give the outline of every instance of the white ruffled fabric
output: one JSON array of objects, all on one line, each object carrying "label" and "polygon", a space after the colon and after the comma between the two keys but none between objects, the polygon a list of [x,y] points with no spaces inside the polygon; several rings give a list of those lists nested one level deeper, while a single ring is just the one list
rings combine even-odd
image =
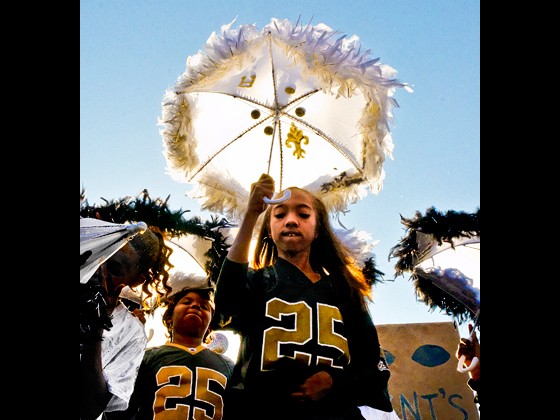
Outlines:
[{"label": "white ruffled fabric", "polygon": [[386,412],[367,406],[360,406],[359,408],[363,417],[367,420],[401,420],[397,414],[394,410],[390,412]]},{"label": "white ruffled fabric", "polygon": [[112,320],[113,326],[110,330],[103,333],[102,352],[102,368],[109,390],[113,395],[105,411],[119,411],[127,409],[131,395],[133,391],[136,378],[148,340],[142,323],[138,318],[131,314],[123,304],[119,302],[112,314]]}]

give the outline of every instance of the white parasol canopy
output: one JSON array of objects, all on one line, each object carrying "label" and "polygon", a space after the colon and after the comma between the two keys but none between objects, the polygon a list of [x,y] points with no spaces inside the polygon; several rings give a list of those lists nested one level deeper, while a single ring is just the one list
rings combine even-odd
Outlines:
[{"label": "white parasol canopy", "polygon": [[396,70],[370,56],[370,51],[363,48],[357,35],[348,37],[322,23],[315,25],[304,25],[274,18],[260,30],[254,25],[242,25],[233,29],[233,22],[222,26],[220,33],[212,33],[201,51],[187,58],[186,69],[178,78],[173,88],[167,90],[162,103],[161,131],[168,172],[174,179],[193,185],[189,195],[200,200],[203,210],[218,212],[238,222],[246,205],[251,185],[264,172],[273,177],[279,190],[294,186],[304,188],[319,195],[331,211],[343,211],[347,205],[365,197],[369,191],[376,194],[381,190],[385,175],[383,165],[386,158],[392,158],[393,143],[390,128],[393,123],[394,92],[402,86],[411,91],[407,85],[396,80]]}]

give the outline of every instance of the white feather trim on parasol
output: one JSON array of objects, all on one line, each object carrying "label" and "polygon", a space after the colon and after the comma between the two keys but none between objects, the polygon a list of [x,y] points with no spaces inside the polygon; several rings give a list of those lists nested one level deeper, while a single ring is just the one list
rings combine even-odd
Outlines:
[{"label": "white feather trim on parasol", "polygon": [[374,241],[368,232],[353,229],[341,229],[333,228],[334,232],[341,241],[348,249],[355,260],[357,265],[363,268],[364,262],[370,258],[375,258],[375,254],[373,252],[373,248],[379,243],[379,239]]}]

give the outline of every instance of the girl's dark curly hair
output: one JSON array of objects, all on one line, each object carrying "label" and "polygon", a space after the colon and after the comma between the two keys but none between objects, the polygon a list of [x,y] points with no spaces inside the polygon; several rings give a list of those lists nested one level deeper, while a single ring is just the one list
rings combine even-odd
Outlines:
[{"label": "girl's dark curly hair", "polygon": [[129,243],[133,249],[137,252],[140,258],[138,269],[143,280],[142,289],[146,295],[143,301],[145,302],[153,296],[153,292],[157,293],[158,298],[162,298],[171,289],[167,284],[169,277],[169,269],[173,267],[169,260],[169,258],[173,251],[164,241],[164,236],[157,227],[150,226],[144,233],[134,236]]}]

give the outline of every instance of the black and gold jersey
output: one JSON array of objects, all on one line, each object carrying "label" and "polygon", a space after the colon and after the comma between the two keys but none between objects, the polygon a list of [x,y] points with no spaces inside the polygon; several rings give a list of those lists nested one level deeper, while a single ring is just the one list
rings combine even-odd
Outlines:
[{"label": "black and gold jersey", "polygon": [[276,407],[277,412],[289,410],[291,393],[307,378],[319,371],[327,371],[336,383],[332,393],[320,403],[315,403],[313,409],[334,414],[366,404],[385,411],[392,411],[387,387],[390,374],[382,357],[376,329],[367,310],[348,304],[348,298],[341,295],[331,275],[323,273],[320,280],[313,282],[298,268],[282,258],[278,258],[274,265],[258,270],[249,269],[248,264],[239,264],[226,259],[217,284],[216,301],[217,318],[230,321],[228,327],[242,335],[242,341],[233,382],[241,382],[250,400],[258,400]]},{"label": "black and gold jersey", "polygon": [[234,362],[230,359],[207,348],[203,345],[195,348],[189,348],[173,343],[168,343],[164,345],[147,349],[139,370],[134,392],[131,398],[129,412],[134,411],[136,417],[129,417],[137,420],[150,419],[167,419],[171,418],[190,420],[204,418],[219,420],[223,419],[224,405],[224,397],[228,383],[232,375]]}]

